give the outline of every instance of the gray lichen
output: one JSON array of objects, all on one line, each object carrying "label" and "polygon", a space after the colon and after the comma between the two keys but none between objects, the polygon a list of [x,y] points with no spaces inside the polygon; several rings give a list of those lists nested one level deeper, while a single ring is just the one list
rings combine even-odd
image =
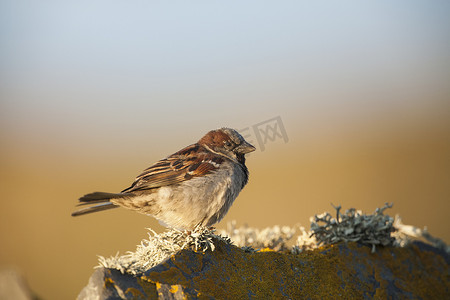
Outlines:
[{"label": "gray lichen", "polygon": [[322,244],[327,245],[342,242],[358,242],[372,247],[372,252],[375,252],[376,246],[393,246],[395,238],[390,234],[395,231],[393,224],[395,219],[383,213],[385,210],[392,207],[392,204],[386,204],[381,208],[377,208],[373,214],[369,215],[365,215],[360,211],[353,208],[347,209],[343,215],[341,212],[341,206],[335,207],[336,211],[336,217],[334,218],[328,212],[311,218],[311,231],[318,241],[318,245]]},{"label": "gray lichen", "polygon": [[426,227],[422,229],[409,225],[403,224],[401,219],[399,215],[396,215],[394,223],[396,230],[393,234],[395,241],[395,245],[399,247],[404,247],[411,243],[412,241],[419,240],[427,243],[438,249],[445,251],[446,253],[450,253],[450,246],[448,245],[442,240],[431,235],[428,231]]},{"label": "gray lichen", "polygon": [[182,249],[190,249],[196,251],[214,251],[215,248],[213,239],[220,240],[231,245],[231,242],[229,238],[214,234],[214,230],[210,230],[206,228],[199,227],[191,233],[184,232],[174,229],[158,234],[151,229],[147,229],[150,231],[148,240],[142,240],[140,245],[138,245],[135,252],[127,252],[127,254],[120,256],[117,253],[115,257],[106,258],[99,255],[99,267],[103,267],[116,269],[124,273],[129,273],[134,275],[142,273],[157,265]]},{"label": "gray lichen", "polygon": [[248,248],[269,248],[278,251],[284,250],[288,248],[287,242],[293,238],[296,232],[296,228],[288,226],[278,226],[268,227],[264,229],[253,228],[246,225],[239,227],[235,226],[237,222],[233,221],[228,223],[227,230],[222,230],[220,235],[228,236],[236,246]]},{"label": "gray lichen", "polygon": [[311,231],[306,231],[304,227],[300,227],[300,233],[297,238],[296,243],[292,248],[291,251],[293,254],[297,254],[303,252],[303,251],[307,251],[315,249],[318,247],[318,243],[317,239],[313,235]]}]

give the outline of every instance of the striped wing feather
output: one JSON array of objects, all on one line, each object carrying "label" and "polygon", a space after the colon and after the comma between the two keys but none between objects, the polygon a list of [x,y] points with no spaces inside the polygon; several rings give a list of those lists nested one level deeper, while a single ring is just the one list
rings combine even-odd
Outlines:
[{"label": "striped wing feather", "polygon": [[225,158],[215,156],[211,157],[211,153],[205,148],[197,144],[193,144],[173,154],[168,157],[157,162],[143,171],[143,173],[138,176],[130,187],[122,191],[122,193],[127,193],[137,191],[147,190],[180,183],[191,178],[201,176],[215,171],[219,165]]}]

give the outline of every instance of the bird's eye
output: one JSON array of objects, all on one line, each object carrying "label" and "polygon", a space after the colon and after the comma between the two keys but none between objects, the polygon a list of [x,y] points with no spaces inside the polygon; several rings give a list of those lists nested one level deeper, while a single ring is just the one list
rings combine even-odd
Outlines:
[{"label": "bird's eye", "polygon": [[231,147],[231,143],[228,141],[226,141],[225,144],[226,147]]}]

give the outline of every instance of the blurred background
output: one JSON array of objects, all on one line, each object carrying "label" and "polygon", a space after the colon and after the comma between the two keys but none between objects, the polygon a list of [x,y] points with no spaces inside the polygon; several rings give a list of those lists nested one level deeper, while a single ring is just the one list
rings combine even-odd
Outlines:
[{"label": "blurred background", "polygon": [[70,217],[79,196],[92,191],[120,191],[129,186],[139,173],[154,162],[196,141],[209,130],[224,126],[239,129],[259,149],[249,156],[250,181],[218,228],[224,228],[232,220],[255,227],[301,224],[309,229],[309,217],[325,211],[334,211],[330,203],[371,213],[386,202],[394,202],[390,215],[401,214],[404,223],[427,228],[432,234],[450,242],[450,17],[450,1],[313,1],[251,1],[241,2],[207,1],[190,2],[180,1],[30,1],[2,0],[0,4],[0,137],[1,143],[0,268],[18,267],[34,292],[44,299],[73,299],[87,283],[99,256],[108,256],[135,250],[149,227],[159,232],[165,230],[154,219],[121,209],[75,218]]}]

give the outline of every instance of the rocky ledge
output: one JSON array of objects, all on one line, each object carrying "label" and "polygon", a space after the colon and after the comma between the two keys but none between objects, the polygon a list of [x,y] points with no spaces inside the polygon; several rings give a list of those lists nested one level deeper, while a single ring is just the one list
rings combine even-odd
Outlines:
[{"label": "rocky ledge", "polygon": [[79,295],[79,299],[241,299],[283,298],[288,299],[375,299],[445,299],[450,293],[449,255],[443,251],[421,242],[415,242],[405,247],[383,247],[372,253],[371,248],[354,242],[325,246],[317,249],[296,254],[288,252],[278,252],[265,249],[255,252],[248,252],[220,240],[215,240],[215,251],[202,251],[182,250],[162,263],[139,275],[123,274],[116,269],[100,268],[95,271],[88,284]]},{"label": "rocky ledge", "polygon": [[[336,218],[327,212],[311,219],[311,231],[306,231],[301,227],[274,227],[261,230],[248,227],[237,228],[234,224],[219,235],[205,228],[189,233],[172,230],[159,234],[153,233],[137,247],[135,252],[109,258],[100,257],[100,265],[91,277],[88,284],[79,294],[78,299],[284,299],[447,299],[450,294],[450,249],[443,241],[416,227],[402,224],[399,217],[393,218],[383,213],[393,205],[386,205],[368,216],[352,208],[342,213],[340,206],[336,207]],[[297,231],[301,231],[294,245],[288,245]]]}]

